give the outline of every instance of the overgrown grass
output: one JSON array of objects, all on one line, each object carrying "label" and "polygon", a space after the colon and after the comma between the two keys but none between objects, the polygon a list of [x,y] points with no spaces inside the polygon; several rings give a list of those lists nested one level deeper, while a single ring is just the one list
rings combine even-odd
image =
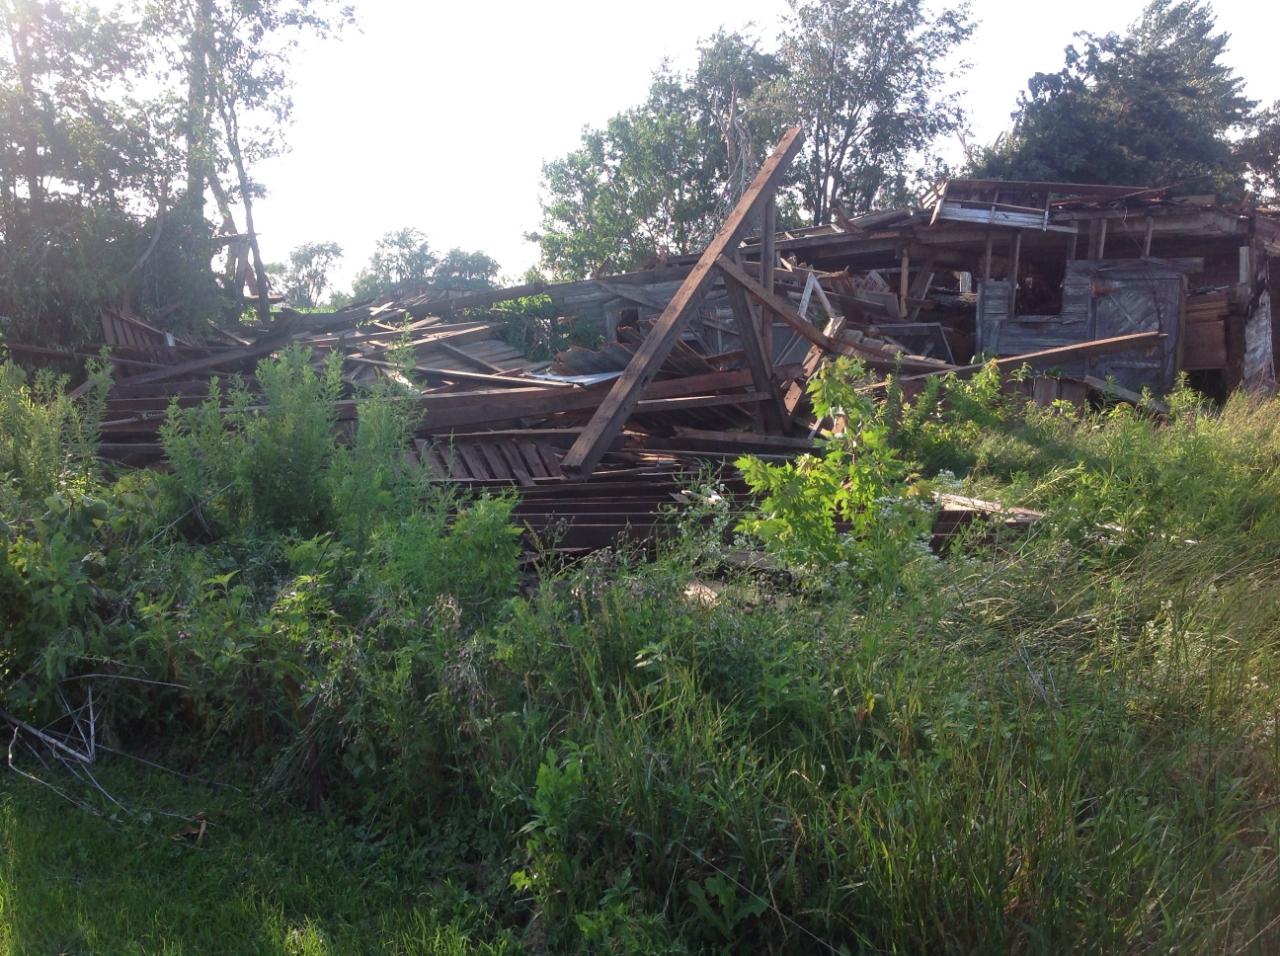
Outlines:
[{"label": "overgrown grass", "polygon": [[[237,497],[194,524],[189,517],[143,548],[179,506],[166,488],[129,490],[147,503],[91,532],[103,550],[139,548],[123,585],[93,565],[83,573],[99,588],[138,595],[118,622],[103,609],[67,612],[90,644],[76,653],[50,623],[61,669],[36,671],[11,649],[5,706],[57,714],[52,689],[81,696],[91,673],[116,672],[121,680],[93,679],[118,748],[243,786],[242,795],[143,773],[109,753],[94,774],[127,808],[19,748],[18,765],[107,813],[96,819],[22,777],[1,777],[0,939],[11,952],[429,952],[1270,953],[1280,948],[1279,554],[1280,404],[1238,397],[1215,413],[1179,392],[1169,424],[1118,407],[1081,418],[1014,405],[985,377],[895,414],[839,400],[850,429],[828,461],[774,476],[762,523],[788,509],[823,538],[824,562],[766,534],[795,572],[733,572],[720,561],[727,509],[712,496],[655,561],[615,552],[544,572],[515,591],[500,504],[434,501],[384,454],[325,448],[313,528],[280,519],[271,483],[247,469],[199,486],[241,481]],[[940,560],[919,548],[918,506],[894,502],[942,481],[939,468],[960,469],[965,489],[1048,512],[1025,536],[975,531]],[[48,549],[34,521],[16,516],[8,579],[31,590],[13,548]],[[853,473],[866,483],[847,515],[811,487],[845,483]],[[198,844],[182,822],[143,809],[206,810],[213,827]],[[353,524],[329,504],[365,484],[380,489]],[[858,542],[841,541],[833,520],[857,515]],[[122,679],[143,673],[182,687],[153,689]],[[872,474],[876,456],[902,465]]]},{"label": "overgrown grass", "polygon": [[[181,954],[246,953],[297,956],[378,953],[448,956],[517,953],[509,931],[495,929],[480,903],[446,882],[422,878],[413,851],[377,838],[331,815],[265,814],[244,796],[180,782],[155,772],[136,773],[127,763],[103,767],[100,781],[146,805],[206,813],[215,822],[197,842],[198,828],[153,812],[148,819],[106,821],[68,808],[66,802],[36,786],[9,788],[0,797],[0,951],[9,954]],[[477,935],[493,942],[473,943]]]}]

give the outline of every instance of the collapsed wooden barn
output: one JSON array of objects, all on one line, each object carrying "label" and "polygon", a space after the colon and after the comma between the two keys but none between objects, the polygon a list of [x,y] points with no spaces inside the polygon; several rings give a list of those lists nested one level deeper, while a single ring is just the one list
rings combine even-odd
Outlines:
[{"label": "collapsed wooden barn", "polygon": [[[808,408],[805,384],[828,356],[853,355],[882,378],[972,374],[991,355],[1005,371],[1028,365],[1041,376],[1020,386],[1043,405],[1062,398],[1080,404],[1090,389],[1161,408],[1139,391],[1168,392],[1183,372],[1205,390],[1271,387],[1277,365],[1269,293],[1272,257],[1280,254],[1280,213],[1219,205],[1210,197],[1174,197],[1169,190],[1053,183],[950,180],[920,209],[837,215],[832,225],[778,232],[773,197],[801,140],[798,129],[784,137],[704,253],[652,262],[634,273],[478,292],[440,292],[354,304],[337,312],[302,314],[282,307],[270,323],[221,329],[201,341],[179,339],[130,316],[104,312],[103,329],[116,377],[106,405],[101,455],[122,464],[164,467],[158,432],[171,404],[191,406],[235,387],[255,392],[254,363],[292,344],[308,347],[316,365],[340,353],[346,390],[337,410],[340,429],[354,420],[364,385],[392,375],[415,396],[422,416],[406,459],[435,480],[486,488],[517,487],[524,493],[519,513],[532,537],[571,550],[604,546],[621,534],[644,536],[700,463],[730,461],[745,453],[785,459],[811,449],[820,427]],[[548,343],[562,345],[564,328],[587,328],[595,344],[552,348],[552,357],[536,362],[511,344],[506,323],[482,309],[537,294]],[[948,521],[983,511],[951,501]]]}]

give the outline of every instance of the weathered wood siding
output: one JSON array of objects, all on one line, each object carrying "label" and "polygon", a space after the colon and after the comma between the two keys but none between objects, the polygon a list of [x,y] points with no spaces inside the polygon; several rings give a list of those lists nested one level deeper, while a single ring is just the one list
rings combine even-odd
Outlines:
[{"label": "weathered wood siding", "polygon": [[977,315],[978,351],[1010,356],[1145,331],[1160,331],[1169,336],[1159,347],[1144,353],[1131,352],[1074,362],[1061,368],[1063,375],[1113,377],[1120,386],[1136,390],[1149,386],[1160,391],[1169,391],[1175,382],[1179,309],[1182,295],[1182,271],[1154,260],[1068,261],[1063,288],[1063,311],[1055,316],[1009,316],[1009,288],[1007,280],[988,280],[980,283]]}]

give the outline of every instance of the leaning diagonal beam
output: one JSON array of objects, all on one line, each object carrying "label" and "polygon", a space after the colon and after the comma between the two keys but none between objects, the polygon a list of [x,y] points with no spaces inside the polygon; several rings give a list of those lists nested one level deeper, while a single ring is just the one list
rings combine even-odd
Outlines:
[{"label": "leaning diagonal beam", "polygon": [[907,371],[942,372],[952,369],[951,365],[930,359],[902,357],[892,352],[870,346],[864,343],[834,340],[804,318],[787,302],[775,293],[768,292],[763,286],[727,257],[721,257],[717,264],[728,284],[737,284],[763,305],[770,309],[794,330],[818,347],[827,351],[861,358],[872,367],[902,368]]},{"label": "leaning diagonal beam", "polygon": [[653,327],[606,398],[565,457],[561,467],[572,477],[581,480],[589,476],[634,409],[649,382],[653,379],[714,280],[716,261],[734,250],[744,237],[750,225],[773,195],[790,163],[803,144],[799,127],[793,127],[786,133]]}]

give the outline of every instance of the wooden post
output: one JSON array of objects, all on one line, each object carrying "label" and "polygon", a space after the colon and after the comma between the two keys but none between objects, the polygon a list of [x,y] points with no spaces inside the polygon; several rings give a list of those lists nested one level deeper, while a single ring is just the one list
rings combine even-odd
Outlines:
[{"label": "wooden post", "polygon": [[1151,253],[1151,246],[1153,234],[1154,217],[1150,216],[1145,216],[1145,223],[1143,249],[1143,257],[1150,257]]},{"label": "wooden post", "polygon": [[1104,218],[1099,220],[1097,257],[1095,258],[1099,261],[1105,259],[1105,248],[1107,236],[1108,220]]},{"label": "wooden post", "polygon": [[790,421],[790,416],[786,415],[783,396],[771,373],[770,364],[766,359],[764,341],[755,320],[757,314],[769,315],[767,311],[754,309],[742,285],[727,280],[725,285],[739,330],[742,347],[756,390],[770,394],[773,400],[759,403],[758,409],[762,434],[786,434]]},{"label": "wooden post", "polygon": [[715,279],[715,265],[721,257],[734,251],[744,236],[749,226],[775,192],[793,158],[799,151],[803,141],[800,127],[793,127],[786,133],[657,321],[563,460],[562,469],[573,478],[583,481],[588,477],[623,426]]},{"label": "wooden post", "polygon": [[990,280],[991,276],[991,271],[993,247],[993,232],[988,229],[986,240],[983,264],[983,276],[984,280]]},{"label": "wooden post", "polygon": [[1020,261],[1020,250],[1022,239],[1022,230],[1018,228],[1015,232],[1010,258],[1009,287],[1009,318],[1015,316],[1016,296],[1018,285],[1018,272]]},{"label": "wooden post", "polygon": [[[916,279],[911,285],[910,298],[917,300],[923,300],[927,295],[935,274],[936,258],[936,253],[931,253],[926,258],[925,263]],[[917,322],[921,310],[919,306],[914,306],[909,309],[907,318],[909,322]]]},{"label": "wooden post", "polygon": [[761,253],[761,284],[772,293],[774,286],[774,270],[776,262],[775,240],[776,230],[776,200],[771,197],[765,206],[762,218]]},{"label": "wooden post", "polygon": [[1088,261],[1095,261],[1098,257],[1098,240],[1099,224],[1100,220],[1096,219],[1090,220],[1089,235],[1089,240],[1087,254]]},{"label": "wooden post", "polygon": [[909,295],[909,274],[910,262],[909,249],[903,249],[901,260],[899,291],[899,317],[905,320],[907,313],[907,299]]},{"label": "wooden post", "polygon": [[[765,206],[762,215],[761,246],[761,284],[771,292],[774,287],[774,271],[777,260],[775,244],[776,230],[776,198],[771,196]],[[751,308],[748,313],[754,320],[762,351],[764,367],[770,378],[772,374],[773,342],[773,315],[767,308],[762,306],[757,308]]]},{"label": "wooden post", "polygon": [[1068,238],[1067,257],[1067,261],[1073,261],[1077,258],[1078,246],[1078,224],[1076,224],[1077,231],[1072,233]]}]

